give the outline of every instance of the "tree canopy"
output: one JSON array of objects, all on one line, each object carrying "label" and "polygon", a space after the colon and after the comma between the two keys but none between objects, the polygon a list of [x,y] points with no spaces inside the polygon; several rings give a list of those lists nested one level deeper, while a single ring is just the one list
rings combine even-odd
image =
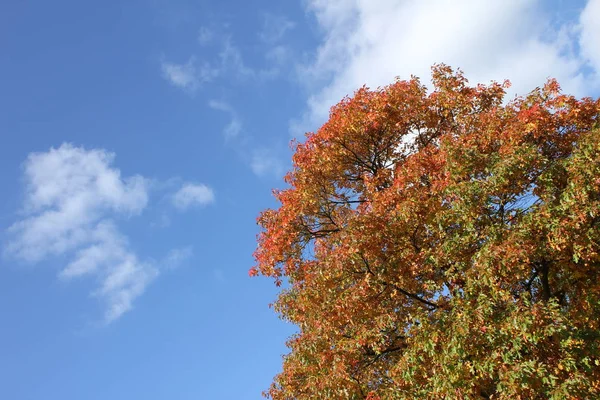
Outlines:
[{"label": "tree canopy", "polygon": [[287,189],[274,191],[280,208],[263,212],[257,220],[262,228],[251,274],[273,277],[277,285],[285,283],[273,307],[284,319],[298,325],[298,333],[288,340],[289,354],[284,356],[283,369],[265,395],[274,399],[388,399],[443,398],[470,399],[599,398],[600,386],[600,100],[563,95],[554,79],[525,96],[504,101],[508,82],[470,86],[462,73],[442,64],[432,68],[433,89],[429,90],[415,77],[374,90],[363,87],[331,109],[329,120],[315,133],[308,133],[305,142],[294,144],[293,169],[286,175]]}]

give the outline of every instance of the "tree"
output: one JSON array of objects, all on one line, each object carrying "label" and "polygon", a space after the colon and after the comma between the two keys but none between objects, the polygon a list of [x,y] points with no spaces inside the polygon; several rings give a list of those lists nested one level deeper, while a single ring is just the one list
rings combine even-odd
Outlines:
[{"label": "tree", "polygon": [[296,143],[292,171],[286,175],[287,189],[275,192],[280,208],[263,212],[257,220],[262,228],[250,275],[265,275],[286,283],[273,307],[283,318],[297,325],[299,332],[287,341],[291,351],[284,359],[283,369],[265,395],[274,399],[454,399],[531,399],[600,398],[600,102],[563,95],[554,79],[525,96],[503,103],[508,82],[471,87],[462,74],[444,65],[433,66],[433,90],[429,93],[416,77],[375,90],[361,89],[332,108],[329,120],[315,133],[309,133],[304,143]]}]

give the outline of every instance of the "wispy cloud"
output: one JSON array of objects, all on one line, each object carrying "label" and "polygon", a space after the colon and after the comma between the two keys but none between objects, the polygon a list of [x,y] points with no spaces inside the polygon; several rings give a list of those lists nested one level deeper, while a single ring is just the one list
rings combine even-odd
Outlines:
[{"label": "wispy cloud", "polygon": [[229,114],[231,118],[229,122],[224,128],[223,132],[226,139],[237,151],[240,155],[249,165],[253,173],[260,177],[264,177],[281,178],[284,171],[284,166],[277,154],[272,148],[249,146],[249,143],[255,142],[251,135],[246,135],[241,138],[239,134],[242,128],[241,123],[238,118],[235,110],[230,103],[218,100],[211,100],[208,104],[210,108]]},{"label": "wispy cloud", "polygon": [[276,45],[267,50],[265,54],[265,58],[271,65],[280,66],[290,61],[293,57],[293,52],[291,48],[285,45]]},{"label": "wispy cloud", "polygon": [[119,170],[112,167],[114,154],[101,150],[88,150],[68,144],[64,144],[45,153],[31,153],[24,164],[24,177],[26,184],[24,217],[7,229],[11,238],[5,250],[8,255],[30,262],[38,262],[50,256],[61,255],[71,256],[69,263],[58,275],[67,280],[86,275],[95,275],[100,281],[100,287],[93,293],[106,304],[105,320],[110,323],[132,308],[132,302],[158,274],[158,269],[150,263],[142,262],[130,248],[126,237],[119,232],[113,217],[136,215],[144,209],[148,201],[148,181],[140,176],[122,178]]},{"label": "wispy cloud", "polygon": [[163,61],[161,64],[161,68],[164,78],[176,87],[183,89],[191,93],[195,92],[203,83],[212,81],[216,77],[219,75],[219,70],[213,67],[208,63],[204,63],[199,66],[194,57],[192,57],[184,64],[179,64]]},{"label": "wispy cloud", "polygon": [[296,23],[282,15],[267,13],[263,15],[263,25],[262,29],[259,33],[259,38],[266,43],[274,43],[280,41],[285,36],[287,32],[295,28]]},{"label": "wispy cloud", "polygon": [[193,207],[204,206],[214,202],[215,198],[213,190],[209,187],[203,184],[185,183],[172,197],[172,202],[175,207],[181,211],[185,211]]},{"label": "wispy cloud", "polygon": [[240,49],[234,44],[230,38],[227,38],[224,42],[221,50],[219,54],[221,65],[221,69],[224,71],[228,71],[230,75],[232,75],[239,79],[249,79],[257,77],[257,72],[252,68],[246,65]]},{"label": "wispy cloud", "polygon": [[[220,78],[219,81],[226,80],[230,83],[260,83],[274,79],[282,73],[282,65],[290,60],[293,53],[287,44],[280,42],[286,33],[295,27],[295,23],[282,16],[265,14],[263,28],[258,36],[267,48],[264,52],[264,58],[257,63],[257,58],[252,59],[253,63],[248,63],[244,55],[244,48],[235,43],[230,33],[223,32],[204,26],[199,29],[197,39],[201,46],[213,45],[216,50],[210,57],[206,58],[206,51],[202,56],[202,63],[198,60],[194,51],[186,63],[177,63],[164,60],[160,63],[163,77],[173,85],[190,93],[194,93],[204,84]],[[234,132],[238,124],[232,124],[229,130]]]},{"label": "wispy cloud", "polygon": [[215,36],[215,34],[213,30],[207,27],[201,27],[199,30],[198,34],[198,38],[197,38],[199,43],[204,46],[210,43],[214,40]]},{"label": "wispy cloud", "polygon": [[218,100],[211,100],[208,104],[210,108],[230,114],[231,118],[229,122],[225,127],[223,131],[226,139],[238,139],[229,143],[234,145],[243,158],[245,158],[254,174],[260,177],[264,177],[269,176],[275,178],[281,178],[284,171],[284,165],[278,156],[276,151],[271,148],[265,147],[248,147],[248,143],[253,141],[249,135],[244,138],[238,137],[242,127],[235,110],[230,103]]},{"label": "wispy cloud", "polygon": [[231,105],[228,103],[224,101],[218,100],[210,100],[208,103],[209,107],[216,110],[231,113],[235,112],[234,111]]},{"label": "wispy cloud", "polygon": [[172,84],[177,87],[190,90],[195,90],[199,86],[200,82],[196,75],[196,70],[193,59],[191,59],[185,64],[176,64],[163,61],[161,65],[163,76],[166,79]]},{"label": "wispy cloud", "polygon": [[242,129],[242,124],[240,120],[239,120],[237,116],[233,116],[231,120],[229,122],[225,127],[223,131],[224,134],[226,139],[230,139],[238,136],[240,132]]},{"label": "wispy cloud", "polygon": [[[388,0],[351,2],[342,0],[311,0],[307,2],[308,11],[314,14],[323,33],[323,38],[313,61],[302,70],[302,81],[307,83],[313,94],[308,100],[305,128],[311,131],[324,121],[331,106],[364,84],[374,87],[390,83],[398,76],[403,79],[416,75],[428,82],[431,64],[442,62],[463,69],[472,82],[502,81],[507,78],[514,84],[510,93],[523,94],[540,85],[550,76],[557,78],[567,92],[583,96],[598,87],[598,80],[591,81],[582,69],[586,61],[597,71],[600,61],[600,51],[598,38],[599,0],[590,0],[581,15],[581,30],[571,30],[576,21],[558,21],[559,25],[553,22],[543,8],[543,2],[534,0],[514,0],[491,2],[468,0],[431,0],[419,2]],[[583,57],[573,50],[580,40]]]},{"label": "wispy cloud", "polygon": [[188,247],[179,248],[171,250],[167,255],[161,264],[166,268],[170,269],[174,269],[180,267],[184,263],[188,261],[193,255],[193,248],[190,246],[186,246]]},{"label": "wispy cloud", "polygon": [[253,172],[257,175],[263,177],[269,175],[276,178],[281,178],[284,171],[284,166],[280,159],[275,154],[272,150],[265,148],[258,148],[253,151],[250,165]]},{"label": "wispy cloud", "polygon": [[208,103],[209,107],[215,110],[227,113],[230,117],[230,119],[226,126],[224,127],[223,132],[225,139],[229,141],[230,140],[238,137],[243,128],[243,124],[233,107],[228,103],[223,101],[215,100],[210,100]]}]

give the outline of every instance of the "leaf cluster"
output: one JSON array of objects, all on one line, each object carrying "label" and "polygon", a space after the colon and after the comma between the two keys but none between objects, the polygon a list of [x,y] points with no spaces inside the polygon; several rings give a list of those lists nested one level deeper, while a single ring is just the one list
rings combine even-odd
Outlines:
[{"label": "leaf cluster", "polygon": [[374,90],[364,87],[332,108],[328,122],[295,146],[293,170],[286,175],[287,189],[275,192],[280,208],[263,212],[258,220],[261,227],[252,275],[261,274],[286,283],[274,306],[283,318],[297,325],[300,331],[287,342],[291,351],[284,359],[283,369],[265,396],[275,399],[453,399],[600,398],[600,129],[600,100],[578,99],[561,93],[555,80],[525,96],[504,102],[508,82],[470,86],[462,73],[443,65],[433,66],[433,87],[430,92],[416,77]]}]

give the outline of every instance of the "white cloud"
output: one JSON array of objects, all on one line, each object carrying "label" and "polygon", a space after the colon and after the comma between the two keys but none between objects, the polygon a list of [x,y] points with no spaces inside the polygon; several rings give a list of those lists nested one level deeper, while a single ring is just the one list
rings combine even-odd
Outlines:
[{"label": "white cloud", "polygon": [[580,42],[582,53],[586,60],[595,71],[596,75],[596,79],[598,79],[600,74],[600,0],[590,0],[580,15],[580,27],[581,31]]},{"label": "white cloud", "polygon": [[195,206],[203,206],[214,202],[215,198],[213,190],[208,186],[200,184],[185,183],[172,197],[172,202],[175,207],[182,211],[184,211]]},{"label": "white cloud", "polygon": [[273,154],[273,151],[265,148],[254,149],[250,164],[252,171],[257,175],[262,177],[263,176],[270,175],[277,178],[281,178],[284,171],[284,167],[280,159]]},{"label": "white cloud", "polygon": [[119,170],[111,167],[115,155],[100,149],[90,150],[63,143],[59,148],[52,148],[47,152],[30,154],[24,164],[24,179],[26,184],[25,203],[23,219],[13,224],[8,230],[11,239],[5,249],[7,254],[29,262],[38,262],[52,255],[72,256],[71,262],[58,274],[64,280],[92,274],[100,280],[100,288],[93,293],[106,304],[105,321],[111,322],[130,309],[135,298],[142,294],[146,287],[158,274],[158,269],[150,263],[141,262],[129,247],[127,239],[118,231],[113,217],[120,215],[127,216],[139,214],[146,206],[148,201],[148,181],[140,176],[122,178]]},{"label": "white cloud", "polygon": [[194,57],[191,57],[186,64],[179,64],[163,61],[161,64],[161,68],[163,75],[163,77],[176,87],[186,90],[192,93],[196,91],[203,83],[209,82],[219,75],[219,70],[206,62],[200,65],[199,66]]},{"label": "white cloud", "polygon": [[194,90],[198,87],[199,81],[196,75],[196,71],[192,58],[185,64],[179,64],[164,62],[161,65],[163,76],[173,85],[180,88]]},{"label": "white cloud", "polygon": [[140,262],[133,253],[128,253],[126,257],[120,259],[106,270],[100,287],[94,294],[102,299],[107,303],[108,307],[105,313],[105,321],[109,323],[115,320],[131,309],[133,300],[140,296],[145,290],[146,286],[158,276],[160,270],[150,263]]},{"label": "white cloud", "polygon": [[87,150],[64,143],[62,146],[44,153],[31,153],[24,164],[26,188],[25,205],[24,213],[26,217],[8,229],[17,238],[7,246],[10,252],[27,261],[35,262],[49,255],[62,254],[90,241],[92,234],[89,228],[110,212],[128,215],[139,214],[145,207],[148,201],[148,181],[139,175],[122,179],[119,170],[110,167],[115,155],[103,150]]},{"label": "white cloud", "polygon": [[110,264],[118,263],[123,260],[130,258],[131,255],[127,248],[128,244],[126,239],[118,230],[113,221],[109,220],[101,220],[97,225],[89,227],[88,232],[88,244],[76,252],[73,259],[59,274],[61,278],[68,279],[98,272],[100,268]]},{"label": "white cloud", "polygon": [[[329,108],[364,84],[375,87],[391,83],[397,75],[404,80],[415,74],[427,82],[432,64],[442,62],[462,69],[473,83],[509,79],[514,83],[510,93],[523,94],[540,85],[550,76],[557,78],[566,92],[583,96],[599,86],[591,87],[581,69],[584,62],[573,50],[573,23],[562,21],[562,26],[553,26],[542,8],[542,2],[534,0],[514,0],[487,2],[476,0],[425,0],[417,2],[404,0],[309,0],[307,9],[314,14],[323,34],[323,40],[316,53],[314,61],[301,70],[302,77],[316,93],[308,99],[308,108],[303,125],[306,130],[314,129],[326,119]],[[582,50],[592,66],[597,69],[600,58],[598,35],[599,25],[598,0],[591,0],[581,17],[582,32],[581,41]]]}]

